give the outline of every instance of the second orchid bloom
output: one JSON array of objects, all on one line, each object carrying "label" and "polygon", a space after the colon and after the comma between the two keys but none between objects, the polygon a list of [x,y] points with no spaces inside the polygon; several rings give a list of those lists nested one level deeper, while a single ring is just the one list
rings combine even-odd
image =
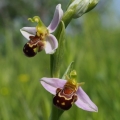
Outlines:
[{"label": "second orchid bloom", "polygon": [[31,57],[35,56],[37,53],[38,52],[39,52],[44,49],[47,55],[48,54],[53,54],[58,47],[58,42],[55,36],[50,33],[53,33],[55,31],[59,24],[62,18],[63,14],[63,10],[61,8],[61,4],[58,4],[56,7],[54,14],[54,16],[49,26],[47,27],[46,27],[38,16],[32,17],[34,18],[30,18],[27,20],[30,20],[32,22],[37,22],[37,26],[35,27],[24,27],[21,29],[20,30],[22,34],[25,38],[29,40],[24,46],[23,50],[26,56]]},{"label": "second orchid bloom", "polygon": [[77,83],[76,80],[76,71],[73,70],[72,72],[71,70],[70,77],[65,78],[68,80],[66,80],[55,78],[45,78],[45,77],[40,80],[42,81],[40,81],[43,87],[49,92],[54,95],[55,95],[53,99],[53,104],[59,108],[65,110],[67,110],[71,108],[74,102],[79,108],[80,108],[84,110],[89,111],[97,112],[98,110],[97,106],[91,101],[87,94],[83,91],[81,87],[80,86],[84,83]]}]

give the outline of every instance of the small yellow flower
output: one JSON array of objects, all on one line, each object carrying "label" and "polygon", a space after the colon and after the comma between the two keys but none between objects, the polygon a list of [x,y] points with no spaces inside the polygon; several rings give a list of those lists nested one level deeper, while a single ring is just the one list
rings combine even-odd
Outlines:
[{"label": "small yellow flower", "polygon": [[29,75],[27,74],[20,74],[18,77],[19,81],[23,83],[25,83],[29,81]]},{"label": "small yellow flower", "polygon": [[0,90],[1,95],[5,96],[9,94],[9,89],[6,87],[2,87]]}]

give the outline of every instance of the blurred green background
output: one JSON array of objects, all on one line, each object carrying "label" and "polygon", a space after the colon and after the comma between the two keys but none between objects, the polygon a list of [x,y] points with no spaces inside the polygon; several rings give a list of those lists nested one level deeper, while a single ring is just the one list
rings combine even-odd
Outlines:
[{"label": "blurred green background", "polygon": [[[49,25],[53,15],[56,4],[61,3],[64,11],[68,3],[63,0],[24,0],[0,0],[0,120],[47,120],[49,116],[51,110],[52,96],[46,91],[43,88],[39,83],[39,79],[45,76],[50,78],[50,68],[49,64],[50,56],[45,54],[43,51],[32,58],[29,58],[24,55],[22,50],[24,45],[27,41],[20,33],[19,29],[25,26],[34,26],[31,22],[27,21],[27,18],[32,17],[36,15],[40,16],[46,25]],[[72,20],[71,24],[68,27],[66,33],[66,46],[62,69],[61,74],[62,75],[71,61],[75,60],[75,68],[78,74],[78,81],[86,82],[82,87],[98,107],[99,110],[98,113],[94,113],[81,110],[74,105],[69,111],[64,112],[60,119],[61,120],[119,120],[120,114],[120,48],[120,15],[117,11],[116,5],[115,1],[110,0],[108,1],[101,0],[95,9],[76,20]],[[118,4],[120,4],[120,1],[118,0]]]}]

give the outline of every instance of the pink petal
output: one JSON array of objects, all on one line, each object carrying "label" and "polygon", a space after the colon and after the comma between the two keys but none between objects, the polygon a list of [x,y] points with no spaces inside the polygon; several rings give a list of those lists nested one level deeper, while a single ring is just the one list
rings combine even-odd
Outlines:
[{"label": "pink petal", "polygon": [[58,47],[58,42],[55,36],[51,34],[49,34],[46,38],[45,50],[46,54],[53,54]]},{"label": "pink petal", "polygon": [[84,110],[88,111],[92,111],[97,112],[98,110],[97,106],[91,101],[87,94],[83,91],[81,87],[79,87],[77,92],[78,98],[78,99],[75,103],[76,105]]},{"label": "pink petal", "polygon": [[55,31],[62,18],[63,14],[63,10],[61,8],[61,4],[58,4],[56,7],[56,9],[54,13],[54,16],[49,26],[48,27],[49,33],[51,33]]},{"label": "pink petal", "polygon": [[56,94],[56,89],[59,88],[63,88],[63,87],[66,82],[66,80],[55,78],[49,78],[43,77],[45,78],[41,78],[40,82],[45,89],[49,92],[54,95]]},{"label": "pink petal", "polygon": [[30,40],[29,37],[30,36],[35,36],[36,32],[36,28],[34,27],[24,27],[20,29],[20,31],[25,38],[29,40]]}]

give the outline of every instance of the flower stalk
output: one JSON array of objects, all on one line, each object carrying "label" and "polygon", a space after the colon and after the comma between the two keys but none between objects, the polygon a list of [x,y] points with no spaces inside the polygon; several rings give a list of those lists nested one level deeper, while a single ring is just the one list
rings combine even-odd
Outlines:
[{"label": "flower stalk", "polygon": [[[74,14],[74,11],[70,10],[68,11],[66,11],[63,16],[62,21],[58,26],[57,31],[56,29],[55,35],[57,39],[59,44],[58,48],[54,54],[51,54],[50,58],[50,62],[51,68],[50,66],[51,70],[51,77],[59,77],[60,75],[60,66],[62,65],[64,53],[65,45],[64,47],[65,43],[65,29],[72,19]],[[52,105],[52,109],[51,113],[50,118],[49,120],[58,120],[64,111],[65,110],[58,109],[56,106]]]},{"label": "flower stalk", "polygon": [[65,37],[64,39],[65,35],[65,27],[63,22],[61,22],[58,27],[57,31],[56,31],[55,35],[58,41],[59,45],[59,46],[55,53],[51,55],[51,77],[59,77],[60,73],[60,67],[62,63],[63,59],[62,61],[63,57],[64,51]]},{"label": "flower stalk", "polygon": [[56,28],[55,37],[57,38],[59,46],[58,47],[58,48],[55,53],[50,56],[50,57],[51,62],[50,60],[51,67],[50,65],[51,71],[51,77],[59,77],[60,73],[60,67],[62,64],[64,54],[65,44],[65,29],[68,25],[72,19],[74,15],[74,13],[75,11],[71,9],[68,10],[63,14],[62,21],[58,26],[57,30]]},{"label": "flower stalk", "polygon": [[[64,53],[65,45],[64,47],[65,43],[65,29],[74,17],[76,13],[75,14],[76,10],[76,7],[78,6],[73,6],[75,7],[72,7],[65,12],[62,18],[62,20],[60,24],[59,24],[57,29],[56,30],[55,34],[54,34],[58,41],[59,46],[58,47],[58,48],[54,54],[51,54],[50,59],[51,77],[54,78],[59,78],[60,76],[60,66],[62,65]],[[53,105],[52,104],[52,109],[51,113],[50,118],[49,120],[58,120],[64,111],[60,109],[59,109]]]},{"label": "flower stalk", "polygon": [[60,117],[64,111],[64,110],[59,109],[55,106],[52,104],[52,109],[51,114],[49,120],[59,120]]}]

